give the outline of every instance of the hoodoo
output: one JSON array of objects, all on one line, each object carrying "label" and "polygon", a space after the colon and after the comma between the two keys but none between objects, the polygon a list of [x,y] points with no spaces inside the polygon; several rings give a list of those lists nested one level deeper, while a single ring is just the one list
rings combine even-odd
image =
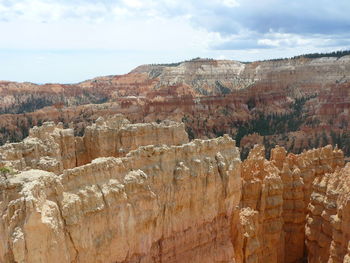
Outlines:
[{"label": "hoodoo", "polygon": [[312,262],[349,262],[350,212],[349,177],[349,165],[344,167],[344,157],[342,151],[329,146],[297,154],[289,154],[280,146],[272,150],[270,160],[265,159],[265,150],[263,146],[256,146],[242,163],[234,141],[227,135],[214,139],[189,141],[183,124],[172,122],[141,124],[131,124],[121,116],[117,116],[101,119],[87,128],[84,137],[75,137],[72,130],[53,123],[44,123],[42,127],[35,127],[23,142],[6,144],[0,148],[2,171],[0,182],[1,193],[0,198],[0,262],[173,262],[250,262],[293,263],[305,261]]}]

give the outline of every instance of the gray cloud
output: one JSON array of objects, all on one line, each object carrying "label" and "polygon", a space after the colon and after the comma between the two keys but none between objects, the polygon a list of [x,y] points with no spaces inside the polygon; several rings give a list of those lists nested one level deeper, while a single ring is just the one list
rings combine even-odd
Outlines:
[{"label": "gray cloud", "polygon": [[[195,7],[200,11],[194,11],[196,15],[195,20],[196,23],[206,25],[207,14],[211,19],[215,19],[216,23],[212,24],[211,30],[217,30],[223,33],[228,33],[232,32],[232,25],[239,25],[252,31],[262,33],[266,33],[270,31],[289,33],[306,34],[329,34],[343,32],[348,32],[350,28],[350,16],[347,14],[350,9],[350,2],[347,0],[336,0],[338,1],[322,0],[317,1],[311,0],[298,0],[294,1],[280,0],[240,0],[240,7],[230,8],[220,5],[199,5]],[[204,7],[204,13],[201,7]]]},{"label": "gray cloud", "polygon": [[[121,14],[115,12],[116,9],[126,11],[125,15],[129,17],[131,23],[133,19],[141,20],[151,16],[164,18],[185,17],[191,22],[192,26],[211,32],[220,34],[223,40],[219,43],[213,43],[209,46],[215,50],[264,49],[278,47],[290,47],[308,44],[317,47],[328,47],[349,46],[350,17],[348,13],[350,6],[350,0],[293,0],[236,0],[237,5],[227,3],[234,3],[234,0],[190,0],[184,1],[162,0],[36,0],[36,2],[44,4],[42,13],[33,8],[28,10],[27,6],[31,4],[31,0],[2,0],[0,4],[4,9],[0,14],[0,22],[21,19],[35,19],[48,22],[52,19],[95,20],[110,20],[117,19]],[[141,3],[138,7],[132,5],[136,3]],[[58,12],[56,7],[62,7]]]},{"label": "gray cloud", "polygon": [[[288,0],[238,0],[239,5],[232,7],[225,5],[224,1],[216,0],[203,1],[193,0],[185,4],[177,2],[176,5],[159,4],[159,9],[163,15],[171,17],[189,15],[194,26],[205,29],[210,32],[217,32],[224,38],[229,39],[221,43],[213,44],[211,48],[221,50],[254,49],[278,47],[296,47],[307,43],[316,47],[332,47],[349,46],[350,17],[348,13],[350,9],[350,1],[346,0],[339,0],[335,1],[329,0],[296,0],[292,1]],[[297,39],[292,39],[288,40],[288,36],[283,39],[278,40],[279,34],[288,34]],[[274,45],[262,44],[265,42],[260,39],[270,39]]]},{"label": "gray cloud", "polygon": [[[270,46],[259,43],[259,39],[266,38],[274,39],[272,32],[296,35],[301,39],[309,40],[313,39],[315,45],[320,47],[349,45],[350,16],[348,14],[350,7],[350,1],[346,0],[339,0],[335,1],[327,0],[297,0],[293,1],[283,0],[241,0],[238,7],[229,8],[215,1],[202,1],[192,0],[191,9],[181,10],[176,14],[181,15],[186,12],[192,14],[192,23],[196,26],[204,28],[209,31],[218,32],[224,37],[238,38],[211,47],[215,49],[233,49],[267,48]],[[293,41],[279,41],[280,46],[291,46]],[[246,39],[241,39],[242,32],[250,32],[250,35],[246,35]],[[303,43],[303,41],[298,41],[293,44]],[[168,11],[173,15],[175,10]],[[323,39],[333,39],[327,42]]]}]

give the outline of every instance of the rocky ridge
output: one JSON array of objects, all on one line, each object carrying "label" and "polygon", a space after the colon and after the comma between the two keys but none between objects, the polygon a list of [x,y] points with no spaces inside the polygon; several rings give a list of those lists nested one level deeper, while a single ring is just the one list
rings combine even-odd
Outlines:
[{"label": "rocky ridge", "polygon": [[[183,125],[171,122],[156,124],[131,124],[119,115],[106,119],[100,119],[88,128],[84,137],[74,137],[72,130],[50,123],[33,129],[29,138],[22,143],[8,144],[1,148],[2,164],[17,170],[13,173],[2,172],[0,180],[0,262],[243,262],[279,262],[292,263],[301,262],[307,258],[308,262],[349,262],[350,216],[349,165],[344,167],[344,156],[341,150],[329,146],[304,152],[298,155],[289,153],[282,147],[272,149],[270,160],[265,159],[265,149],[261,146],[254,147],[245,161],[241,162],[238,149],[232,139],[226,135],[215,139],[189,141]],[[59,166],[46,165],[55,161]]]},{"label": "rocky ridge", "polygon": [[75,138],[73,129],[64,129],[62,123],[46,122],[43,126],[32,128],[28,136],[23,142],[6,144],[0,147],[0,164],[4,166],[9,166],[17,170],[40,169],[58,174],[63,172],[63,170],[72,168],[86,164],[99,157],[119,157],[124,156],[130,151],[144,145],[159,145],[163,144],[176,145],[180,145],[188,142],[188,137],[183,128],[183,124],[176,123],[169,121],[160,124],[154,123],[136,124],[132,124],[121,115],[110,116],[105,119],[100,116],[93,125],[87,127],[84,136]]},{"label": "rocky ridge", "polygon": [[337,145],[350,157],[350,149],[349,144],[350,140],[348,111],[349,105],[349,90],[350,55],[339,58],[303,58],[247,63],[224,60],[199,59],[171,65],[143,65],[125,75],[101,77],[75,84],[53,84],[37,85],[30,83],[0,82],[0,89],[0,136],[0,144],[19,141],[28,135],[29,128],[47,121],[63,122],[65,126],[73,121],[76,135],[83,136],[85,128],[98,118],[121,113],[125,115],[132,123],[161,121],[167,119],[183,121],[191,138],[213,138],[226,133],[235,138],[244,159],[255,143],[264,143],[267,153],[276,145],[284,146],[290,152],[299,153],[306,149],[317,148],[328,144]]},{"label": "rocky ridge", "polygon": [[[38,170],[25,171],[1,181],[1,212],[0,231],[1,235],[0,250],[0,262],[165,262],[199,262],[232,261],[234,256],[229,229],[233,220],[233,215],[239,203],[240,192],[239,163],[239,153],[232,140],[227,137],[204,141],[198,140],[175,146],[176,139],[168,146],[142,146],[121,158],[109,157],[95,159],[89,164],[66,170],[60,175]],[[179,134],[185,131],[178,126]]]}]

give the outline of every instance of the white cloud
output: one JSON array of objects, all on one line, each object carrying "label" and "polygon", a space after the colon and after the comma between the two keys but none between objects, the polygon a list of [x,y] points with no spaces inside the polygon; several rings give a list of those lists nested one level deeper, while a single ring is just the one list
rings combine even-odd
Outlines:
[{"label": "white cloud", "polygon": [[[300,16],[302,3],[288,4],[287,0],[201,0],[189,0],[185,1],[169,0],[0,0],[0,56],[7,52],[6,59],[0,58],[7,65],[0,68],[0,75],[2,79],[14,69],[12,76],[26,71],[35,74],[35,64],[40,68],[38,76],[56,77],[48,70],[63,71],[59,78],[69,79],[76,79],[73,74],[79,75],[80,80],[85,78],[80,71],[88,72],[89,77],[104,74],[113,74],[126,71],[140,63],[172,62],[198,56],[246,60],[293,56],[301,53],[314,52],[322,52],[346,46],[350,41],[346,34],[331,36],[323,33],[323,29],[333,32],[338,17],[343,19],[343,15],[327,16],[328,21],[318,20],[321,13],[316,10],[324,10],[312,4],[313,12]],[[344,6],[340,9],[338,3],[332,3],[332,8],[342,15],[349,5],[347,0],[339,0]],[[29,64],[22,68],[23,62],[32,59],[39,63]],[[346,21],[341,20],[338,25],[348,29]],[[68,60],[71,65],[68,70],[63,60]],[[312,0],[304,0],[306,6],[311,4]],[[63,57],[49,53],[58,51]],[[310,31],[320,32],[318,34],[304,33]],[[333,22],[332,27],[328,28],[329,22]],[[323,5],[331,0],[323,0]],[[50,62],[56,66],[48,66]],[[38,66],[46,64],[46,68]],[[64,73],[71,77],[65,78]],[[120,68],[115,65],[121,63]],[[303,17],[308,17],[304,22]]]},{"label": "white cloud", "polygon": [[263,45],[261,46],[265,45],[274,47],[278,47],[280,45],[280,41],[279,40],[263,39],[259,39],[258,41],[258,45]]},{"label": "white cloud", "polygon": [[0,4],[0,19],[8,21],[18,21],[47,22],[62,21],[67,19],[84,20],[90,20],[94,18],[100,16],[107,15],[112,12],[107,7],[107,6],[101,3],[85,3],[85,4],[57,2],[56,1],[34,0],[23,0],[14,2],[12,5],[5,6]]},{"label": "white cloud", "polygon": [[142,2],[138,0],[123,0],[123,2],[127,7],[136,8],[142,8],[144,6]]},{"label": "white cloud", "polygon": [[132,15],[131,14],[127,8],[120,7],[116,6],[111,9],[112,10],[112,14],[116,16],[118,18],[124,17],[128,15]]},{"label": "white cloud", "polygon": [[329,40],[326,38],[321,38],[314,36],[304,36],[296,34],[281,33],[277,33],[271,32],[267,34],[263,34],[263,38],[257,40],[258,45],[274,47],[297,47],[314,46],[314,47],[322,45],[326,45]]},{"label": "white cloud", "polygon": [[230,8],[232,8],[240,6],[239,2],[236,0],[222,0],[222,4]]},{"label": "white cloud", "polygon": [[106,21],[102,21],[98,23],[91,23],[82,21],[76,23],[57,21],[48,23],[32,22],[16,22],[0,23],[0,30],[2,33],[2,41],[0,41],[0,49],[53,50],[86,50],[90,49],[115,50],[148,50],[156,51],[173,50],[179,52],[182,50],[200,50],[207,49],[211,42],[219,41],[220,34],[207,32],[206,30],[193,28],[186,19],[176,18],[172,19],[156,18],[148,18],[150,19],[131,20],[125,19]]}]

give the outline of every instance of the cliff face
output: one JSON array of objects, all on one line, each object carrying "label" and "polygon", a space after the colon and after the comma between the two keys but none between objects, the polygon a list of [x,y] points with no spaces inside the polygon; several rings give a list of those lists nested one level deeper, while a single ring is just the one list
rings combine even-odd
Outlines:
[{"label": "cliff face", "polygon": [[[315,228],[312,218],[313,205],[315,196],[319,196],[318,191],[314,186],[331,176],[341,181],[346,180],[347,176],[339,176],[339,170],[344,164],[343,152],[329,146],[315,150],[308,151],[299,155],[289,154],[281,147],[277,147],[272,150],[270,161],[265,159],[265,152],[263,146],[256,146],[249,154],[247,159],[242,163],[241,173],[242,187],[242,194],[239,217],[239,224],[233,238],[237,262],[277,262],[292,263],[303,262],[307,254],[310,262],[329,262],[330,257],[330,253],[342,260],[330,262],[342,262],[350,239],[347,233],[340,232],[337,237],[339,241],[330,249],[332,239],[328,237],[328,247],[324,248],[324,235],[320,228],[326,224],[318,223],[319,228]],[[339,191],[343,196],[348,196],[348,189],[344,187]],[[321,213],[322,209],[318,207],[317,211]],[[307,247],[305,247],[305,239],[307,239]],[[336,249],[342,249],[341,254]],[[347,197],[343,201],[348,202]],[[328,225],[328,233],[331,231]],[[334,205],[334,209],[339,206]],[[338,223],[343,221],[338,219]],[[305,231],[305,223],[307,226]]]},{"label": "cliff face", "polygon": [[92,125],[87,128],[83,137],[75,137],[72,129],[64,129],[62,124],[45,123],[32,129],[29,137],[22,142],[4,145],[0,148],[1,162],[0,182],[0,262],[178,262],[293,263],[302,262],[307,258],[308,262],[350,262],[350,187],[349,183],[350,165],[344,166],[344,155],[341,150],[328,146],[296,154],[289,153],[282,147],[274,147],[269,160],[265,159],[265,150],[263,146],[255,146],[245,161],[241,162],[239,150],[228,135],[214,139],[189,141],[183,125],[169,121],[158,124],[132,124],[121,116],[117,115],[109,118],[100,118]]},{"label": "cliff face", "polygon": [[258,87],[262,91],[272,92],[276,91],[280,93],[294,98],[306,93],[318,93],[324,87],[330,84],[349,82],[350,62],[350,55],[339,58],[327,58],[309,59],[305,58],[247,63],[241,63],[237,61],[199,59],[172,65],[143,65],[124,75],[100,77],[75,84],[50,84],[38,85],[31,83],[19,83],[4,81],[0,81],[0,113],[20,113],[32,111],[46,106],[53,105],[57,107],[106,102],[134,96],[151,99],[187,96],[189,95],[195,97],[227,95],[238,90],[244,91],[248,87]]},{"label": "cliff face", "polygon": [[157,90],[161,90],[165,87],[176,87],[176,89],[181,95],[192,94],[197,96],[210,95],[217,95],[230,93],[232,90],[243,89],[253,84],[255,79],[241,77],[246,65],[236,61],[221,60],[211,60],[199,59],[193,61],[185,62],[173,67],[161,66],[142,66],[136,69],[131,73],[146,73],[151,79],[158,78],[159,80],[155,87],[155,95]]},{"label": "cliff face", "polygon": [[296,262],[304,257],[308,252],[305,248],[304,242],[305,240],[304,228],[308,213],[307,209],[310,202],[310,197],[313,193],[312,185],[313,181],[323,177],[328,173],[332,173],[338,168],[344,166],[344,157],[342,152],[329,146],[315,150],[311,150],[298,155],[290,154],[286,156],[284,148],[275,148],[272,152],[271,160],[277,164],[281,168],[280,173],[283,184],[283,212],[285,239],[285,262]]},{"label": "cliff face", "polygon": [[349,184],[349,172],[350,166],[346,165],[344,169],[339,169],[334,173],[327,174],[326,176],[319,178],[313,182],[313,192],[311,196],[311,202],[308,207],[309,211],[306,228],[306,243],[309,251],[308,262],[348,262],[349,258],[350,227],[350,206],[349,195],[350,191]]},{"label": "cliff face", "polygon": [[257,146],[249,154],[248,159],[243,162],[241,170],[242,184],[241,213],[240,211],[241,235],[236,236],[235,243],[235,247],[238,255],[242,255],[241,262],[283,262],[284,245],[284,234],[282,230],[283,224],[282,212],[283,202],[283,186],[279,171],[275,166],[264,158],[265,155],[263,146]]},{"label": "cliff face", "polygon": [[159,124],[154,123],[138,124],[132,124],[121,115],[115,115],[104,119],[100,117],[95,124],[86,128],[86,134],[82,137],[75,137],[72,129],[64,129],[62,123],[56,125],[52,122],[46,122],[43,126],[33,128],[30,132],[29,136],[23,142],[17,143],[6,144],[0,147],[0,154],[1,158],[0,163],[4,166],[9,166],[18,170],[35,169],[39,169],[52,172],[59,174],[65,169],[73,168],[90,162],[94,159],[100,157],[117,157],[124,156],[130,151],[144,145],[158,145],[162,144],[173,145],[179,145],[188,142],[188,137],[183,128],[183,124],[170,122]]},{"label": "cliff face", "polygon": [[[89,164],[66,170],[59,176],[52,173],[39,170],[31,170],[1,178],[0,188],[2,193],[0,201],[1,212],[0,231],[0,262],[7,262],[218,262],[234,262],[234,252],[231,240],[231,226],[237,224],[234,214],[238,206],[241,192],[239,152],[234,143],[228,136],[207,141],[197,140],[177,146],[142,146],[121,158],[108,157],[95,159]],[[156,133],[150,133],[148,142],[152,141],[152,136],[160,138]],[[179,134],[185,131],[178,126]],[[171,128],[166,127],[168,136]]]},{"label": "cliff face", "polygon": [[290,91],[298,92],[298,89],[301,90],[305,89],[311,91],[328,84],[332,84],[336,82],[343,83],[349,81],[349,76],[343,73],[350,70],[349,64],[350,60],[350,56],[344,56],[340,58],[327,57],[311,59],[306,58],[290,59],[280,60],[276,61],[256,62],[251,63],[246,66],[243,75],[251,77],[253,76],[263,82],[267,82],[281,86],[296,85]]},{"label": "cliff face", "polygon": [[[73,121],[76,134],[82,135],[85,128],[98,118],[121,113],[129,118],[131,122],[148,122],[166,120],[183,121],[191,138],[213,138],[226,133],[234,137],[241,149],[242,156],[246,157],[249,151],[255,143],[263,143],[269,152],[274,145],[281,145],[291,152],[300,153],[304,149],[318,148],[330,144],[339,146],[349,157],[350,149],[345,142],[350,141],[348,110],[349,106],[349,83],[350,61],[349,55],[339,58],[327,58],[309,59],[305,58],[258,62],[244,64],[236,61],[205,60],[201,59],[170,65],[143,65],[125,75],[100,77],[72,85],[56,84],[37,85],[29,83],[0,82],[0,113],[9,113],[0,115],[0,144],[19,141],[28,135],[29,128],[47,121],[63,122],[65,125]],[[251,133],[260,136],[252,138]]]},{"label": "cliff face", "polygon": [[108,96],[103,91],[92,88],[88,90],[86,90],[82,87],[78,85],[50,84],[39,85],[31,83],[20,83],[4,81],[0,81],[0,92],[1,96],[0,103],[0,113],[5,114],[10,113],[14,114],[34,111],[42,108],[46,106],[54,105],[59,108],[63,107],[64,105],[69,106],[93,103],[102,103],[108,101]]}]

